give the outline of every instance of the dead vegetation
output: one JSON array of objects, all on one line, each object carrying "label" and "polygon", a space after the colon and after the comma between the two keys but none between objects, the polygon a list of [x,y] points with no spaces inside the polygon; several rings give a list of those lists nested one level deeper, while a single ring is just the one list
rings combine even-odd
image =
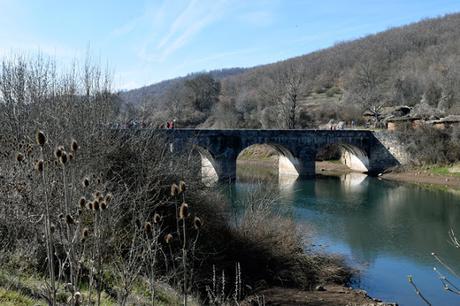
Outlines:
[{"label": "dead vegetation", "polygon": [[[179,293],[182,305],[198,302],[214,304],[236,304],[248,294],[274,285],[310,289],[322,282],[345,282],[350,275],[337,261],[305,253],[294,222],[273,210],[273,199],[254,195],[240,220],[235,224],[225,199],[218,193],[209,189],[196,179],[198,167],[188,155],[171,153],[167,141],[150,132],[118,131],[109,129],[109,124],[121,116],[117,96],[111,93],[109,76],[88,61],[81,67],[57,74],[54,62],[41,57],[30,59],[16,57],[4,60],[0,75],[0,140],[1,156],[0,189],[0,256],[1,272],[11,277],[16,274],[35,276],[41,281],[39,286],[19,285],[13,288],[32,299],[54,305],[60,304],[83,305],[111,303],[126,304],[165,304],[163,284],[168,284]],[[181,148],[187,153],[190,148]]]}]

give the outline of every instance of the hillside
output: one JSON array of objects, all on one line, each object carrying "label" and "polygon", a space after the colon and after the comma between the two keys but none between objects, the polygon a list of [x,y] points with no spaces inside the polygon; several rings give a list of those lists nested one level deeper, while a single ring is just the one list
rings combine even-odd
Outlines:
[{"label": "hillside", "polygon": [[364,110],[376,111],[385,106],[409,105],[419,114],[456,114],[460,112],[460,13],[422,21],[371,35],[352,41],[339,43],[329,48],[279,62],[247,69],[232,69],[206,74],[194,74],[123,93],[122,98],[131,103],[143,103],[152,111],[144,112],[143,119],[155,122],[174,117],[183,126],[270,128],[268,127],[303,127],[316,126],[331,120],[360,120]]},{"label": "hillside", "polygon": [[[175,86],[179,85],[185,81],[192,78],[201,73],[193,73],[186,76],[162,81],[158,83],[153,84],[139,88],[120,92],[121,97],[126,103],[135,104],[141,103],[142,99],[149,98],[155,100],[155,98],[163,95],[169,90]],[[208,72],[214,79],[221,80],[230,76],[240,74],[248,69],[242,68],[229,68],[225,69],[215,70]]]}]

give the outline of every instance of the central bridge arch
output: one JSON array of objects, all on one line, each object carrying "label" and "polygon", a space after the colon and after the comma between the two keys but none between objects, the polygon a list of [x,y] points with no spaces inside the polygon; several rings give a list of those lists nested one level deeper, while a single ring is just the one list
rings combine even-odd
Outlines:
[{"label": "central bridge arch", "polygon": [[[267,161],[265,171],[261,171],[266,175],[273,175],[274,166],[276,166],[276,175],[282,175],[299,176],[298,167],[299,162],[287,148],[281,145],[274,143],[264,143],[262,144],[256,143],[242,149],[239,153],[237,159],[238,167],[244,167],[244,163],[249,163],[249,167],[255,161],[259,162],[264,160]],[[253,158],[255,154],[256,158]],[[249,174],[251,177],[253,174]]]}]

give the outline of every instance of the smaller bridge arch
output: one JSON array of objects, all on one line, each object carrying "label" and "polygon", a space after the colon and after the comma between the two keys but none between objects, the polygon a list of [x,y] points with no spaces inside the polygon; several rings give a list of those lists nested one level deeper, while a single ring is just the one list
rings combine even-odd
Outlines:
[{"label": "smaller bridge arch", "polygon": [[356,172],[367,173],[369,170],[369,158],[368,154],[365,149],[363,149],[355,145],[350,144],[341,142],[331,144],[327,144],[326,146],[322,147],[317,150],[315,159],[321,161],[321,160],[336,159],[341,160],[339,161],[350,169]]},{"label": "smaller bridge arch", "polygon": [[346,144],[338,144],[342,150],[341,162],[352,170],[359,172],[367,173],[369,170],[369,158],[367,153],[363,150],[355,146]]}]

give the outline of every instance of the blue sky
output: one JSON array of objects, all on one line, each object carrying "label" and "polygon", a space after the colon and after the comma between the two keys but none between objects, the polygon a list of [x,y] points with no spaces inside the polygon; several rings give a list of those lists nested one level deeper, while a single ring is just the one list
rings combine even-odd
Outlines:
[{"label": "blue sky", "polygon": [[73,1],[55,0],[0,0],[0,56],[18,52],[29,54],[39,51],[64,63],[83,59],[89,46],[92,56],[113,69],[115,86],[120,89],[134,88],[193,72],[232,67],[246,67],[268,63],[308,53],[312,51],[330,46],[337,42],[352,39],[429,17],[434,17],[454,12],[460,12],[460,0],[324,0],[320,1],[300,0],[155,0],[149,1],[125,0],[77,0]]}]

